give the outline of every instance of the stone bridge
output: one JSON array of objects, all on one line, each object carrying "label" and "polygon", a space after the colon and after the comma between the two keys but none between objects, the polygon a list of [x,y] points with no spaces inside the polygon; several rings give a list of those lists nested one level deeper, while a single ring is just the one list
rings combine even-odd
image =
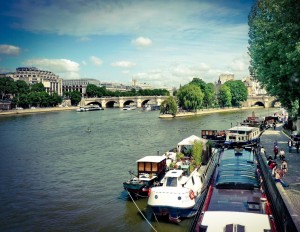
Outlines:
[{"label": "stone bridge", "polygon": [[97,104],[101,106],[103,108],[122,108],[127,105],[135,106],[136,107],[140,108],[148,104],[153,105],[161,105],[161,102],[168,98],[168,96],[132,96],[128,97],[112,97],[92,98],[82,98],[82,99],[79,104],[81,105]]},{"label": "stone bridge", "polygon": [[267,95],[249,95],[247,101],[243,102],[242,105],[244,107],[251,107],[256,105],[258,106],[262,106],[266,108],[275,107],[280,107],[281,105],[281,103],[274,97]]}]

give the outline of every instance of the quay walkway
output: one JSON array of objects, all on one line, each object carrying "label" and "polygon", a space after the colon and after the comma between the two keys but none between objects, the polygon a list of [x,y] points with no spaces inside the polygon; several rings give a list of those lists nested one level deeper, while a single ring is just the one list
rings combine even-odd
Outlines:
[{"label": "quay walkway", "polygon": [[[277,187],[282,198],[287,208],[298,231],[300,231],[300,150],[297,154],[295,146],[290,153],[289,151],[287,143],[290,138],[287,134],[284,133],[282,129],[282,125],[278,125],[276,129],[270,128],[263,133],[260,141],[260,145],[264,147],[266,151],[266,158],[270,155],[274,158],[274,151],[273,153],[274,142],[277,141],[279,150],[279,152],[282,147],[284,149],[285,153],[286,160],[288,164],[288,169],[287,173],[282,180],[288,184],[288,187],[282,187],[281,183],[276,183],[276,187]],[[277,155],[277,163],[280,168],[280,161]]]}]

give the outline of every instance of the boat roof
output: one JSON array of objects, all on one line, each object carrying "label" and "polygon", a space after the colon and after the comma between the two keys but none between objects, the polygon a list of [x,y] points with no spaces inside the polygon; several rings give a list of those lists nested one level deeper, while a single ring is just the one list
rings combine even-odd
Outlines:
[{"label": "boat roof", "polygon": [[164,160],[165,159],[167,158],[164,156],[146,156],[136,161],[137,163],[142,162],[147,162],[158,163]]},{"label": "boat roof", "polygon": [[216,188],[230,188],[247,189],[251,189],[258,188],[259,184],[256,171],[257,169],[256,165],[254,162],[254,158],[252,153],[248,150],[242,149],[238,151],[234,149],[225,150],[222,156],[218,171],[218,174],[216,182]]},{"label": "boat roof", "polygon": [[237,126],[233,127],[227,130],[231,131],[233,130],[242,131],[252,131],[254,129],[258,129],[256,130],[260,129],[256,127],[242,126]]},{"label": "boat roof", "polygon": [[179,170],[175,169],[177,170],[171,170],[166,173],[165,177],[176,177],[176,178],[182,175],[183,174],[183,170]]},{"label": "boat roof", "polygon": [[240,231],[251,231],[260,232],[271,231],[271,229],[268,216],[264,214],[234,212],[224,211],[208,211],[204,213],[204,216],[202,221],[202,225],[207,226],[206,232],[221,232],[225,231],[226,226],[235,225],[239,225],[244,226],[244,230],[237,230]]}]

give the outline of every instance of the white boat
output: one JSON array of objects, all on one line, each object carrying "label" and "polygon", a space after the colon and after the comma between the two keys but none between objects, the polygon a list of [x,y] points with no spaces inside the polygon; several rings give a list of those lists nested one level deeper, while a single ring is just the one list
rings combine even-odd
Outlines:
[{"label": "white boat", "polygon": [[123,110],[134,110],[137,108],[134,106],[133,106],[128,105],[124,106]]},{"label": "white boat", "polygon": [[227,148],[228,147],[247,146],[259,143],[260,139],[261,132],[259,128],[258,127],[240,126],[236,126],[231,128],[226,131],[226,138],[224,144]]},{"label": "white boat", "polygon": [[98,105],[89,105],[85,106],[81,106],[77,109],[75,110],[78,112],[82,112],[93,111],[104,110],[103,108]]},{"label": "white boat", "polygon": [[202,192],[207,185],[208,176],[212,174],[215,166],[217,165],[216,153],[213,157],[207,165],[203,165],[190,172],[190,160],[182,161],[176,163],[177,169],[169,170],[161,182],[163,186],[152,187],[149,192],[148,205],[156,216],[168,216],[170,221],[175,222],[179,222],[183,218],[187,218],[192,217],[196,214],[199,207],[198,203]]}]

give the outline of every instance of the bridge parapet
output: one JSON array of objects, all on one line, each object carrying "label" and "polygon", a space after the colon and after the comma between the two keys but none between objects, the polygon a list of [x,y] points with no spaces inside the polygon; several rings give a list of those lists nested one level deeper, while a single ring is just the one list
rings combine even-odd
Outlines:
[{"label": "bridge parapet", "polygon": [[117,107],[122,108],[126,105],[130,104],[135,106],[139,108],[143,107],[146,104],[160,105],[162,101],[168,98],[168,96],[131,96],[127,97],[112,97],[92,98],[82,98],[79,105],[97,104],[101,105],[101,107],[105,108],[109,107],[113,108]]}]

